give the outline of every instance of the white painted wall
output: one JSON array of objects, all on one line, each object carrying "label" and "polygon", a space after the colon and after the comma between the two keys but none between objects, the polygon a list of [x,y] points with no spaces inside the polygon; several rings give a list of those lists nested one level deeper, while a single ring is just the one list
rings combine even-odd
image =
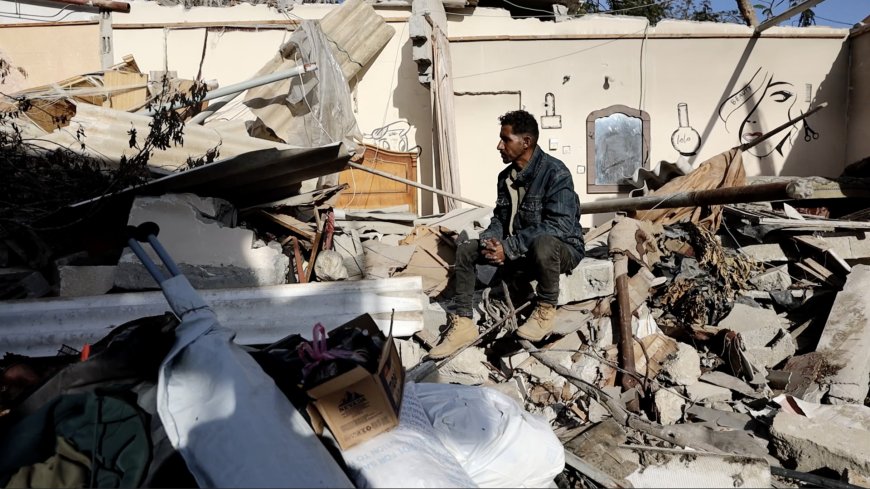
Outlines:
[{"label": "white painted wall", "polygon": [[[694,161],[698,163],[739,143],[739,125],[756,104],[741,104],[725,122],[719,115],[719,107],[751,81],[780,82],[751,115],[759,115],[761,133],[824,100],[830,106],[809,119],[809,126],[819,137],[805,142],[803,125],[793,128],[781,151],[764,157],[745,154],[747,174],[839,175],[846,159],[846,121],[849,72],[847,30],[824,28],[772,28],[754,43],[745,26],[665,21],[651,28],[644,19],[592,16],[561,23],[511,19],[505,10],[478,8],[473,15],[448,16],[455,92],[518,92],[522,94],[468,95],[456,97],[457,129],[462,195],[486,203],[495,202],[494,178],[502,164],[496,153],[497,116],[520,105],[539,117],[544,111],[544,95],[554,93],[557,113],[562,116],[562,128],[542,130],[541,146],[548,151],[550,138],[559,140],[553,153],[575,171],[575,186],[583,202],[613,196],[587,193],[586,176],[576,171],[586,165],[586,118],[590,112],[618,103],[647,111],[651,119],[651,162],[674,161],[678,154],[670,142],[677,125],[677,103],[687,103],[691,123],[704,141]],[[170,69],[189,79],[199,70],[206,25],[210,25],[202,75],[225,86],[251,77],[289,36],[291,27],[273,24],[293,18],[322,18],[334,5],[300,5],[287,14],[265,6],[244,4],[225,8],[160,7],[154,2],[133,1],[131,14],[113,14],[115,58],[132,53],[143,71]],[[421,146],[420,181],[431,185],[433,181],[431,114],[429,92],[417,82],[416,67],[411,59],[405,10],[378,9],[398,32],[352,85],[359,126],[371,141],[394,148]],[[76,58],[78,46],[54,42],[52,55]],[[421,191],[421,213],[438,210],[430,194]],[[861,153],[867,138],[855,137],[854,124],[851,138],[862,142],[849,146],[849,154]],[[227,25],[238,21],[272,23],[260,29]],[[39,61],[32,58],[14,61],[23,67]],[[198,28],[180,28],[179,23],[200,23]],[[387,126],[390,132],[379,138],[377,129]],[[787,98],[785,104],[770,100],[775,91],[778,99]],[[859,120],[867,120],[866,112],[857,111]],[[1,37],[13,28],[0,29]],[[584,225],[594,222],[586,215]]]},{"label": "white painted wall", "polygon": [[848,135],[846,164],[854,163],[864,158],[870,157],[870,118],[870,30],[864,28],[863,32],[851,39],[851,63],[848,122]]},{"label": "white painted wall", "polygon": [[[820,137],[805,142],[802,124],[772,139],[777,143],[789,134],[780,154],[775,150],[768,156],[753,150],[744,154],[747,175],[772,174],[837,176],[842,169],[845,156],[845,120],[848,71],[846,30],[777,28],[769,31],[773,37],[750,42],[748,27],[666,21],[650,28],[642,18],[588,18],[556,24],[531,19],[517,20],[493,17],[450,19],[449,35],[452,40],[455,91],[520,90],[524,107],[538,117],[544,113],[544,96],[549,92],[555,95],[557,113],[562,116],[562,129],[542,129],[540,145],[575,172],[575,186],[583,202],[614,196],[587,193],[586,174],[577,173],[578,166],[586,166],[586,118],[591,112],[617,104],[645,110],[651,117],[650,153],[653,164],[661,160],[675,161],[679,154],[671,143],[671,134],[678,128],[677,103],[688,104],[690,123],[702,137],[702,146],[692,161],[698,163],[740,143],[738,135],[740,125],[756,104],[738,104],[726,122],[719,116],[719,106],[748,83],[757,72],[753,86],[786,81],[771,88],[752,116],[760,115],[758,132],[765,132],[825,100],[830,106],[809,119],[810,126]],[[483,174],[494,174],[503,166],[495,152],[498,124],[495,115],[513,108],[506,97],[501,108],[479,109],[478,104],[458,103],[457,117],[464,120],[459,127],[483,127],[489,130],[488,138],[478,132],[460,133],[460,165],[474,165],[474,171],[463,170],[463,194],[488,203],[496,196],[493,185],[480,179]],[[585,217],[584,226],[601,221],[609,216]],[[550,138],[558,140],[557,149],[550,151]],[[786,98],[784,104],[772,101]],[[478,9],[482,16],[489,9]]]}]

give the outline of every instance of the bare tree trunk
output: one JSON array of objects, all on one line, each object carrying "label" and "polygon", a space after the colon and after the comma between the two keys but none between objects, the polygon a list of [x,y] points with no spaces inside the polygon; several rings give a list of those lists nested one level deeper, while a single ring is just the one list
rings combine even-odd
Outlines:
[{"label": "bare tree trunk", "polygon": [[754,8],[752,5],[750,0],[736,0],[737,4],[739,10],[741,15],[748,26],[754,26],[758,25],[758,22]]}]

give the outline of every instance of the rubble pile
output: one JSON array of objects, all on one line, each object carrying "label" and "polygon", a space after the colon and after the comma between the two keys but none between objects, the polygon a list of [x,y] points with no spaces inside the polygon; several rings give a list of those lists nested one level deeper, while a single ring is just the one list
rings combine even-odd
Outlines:
[{"label": "rubble pile", "polygon": [[[272,474],[246,463],[223,467],[224,449],[242,439],[232,455],[280,465],[279,450],[264,450],[246,430],[311,456],[310,486],[423,487],[703,487],[870,486],[870,306],[863,293],[870,287],[869,188],[862,164],[848,168],[844,178],[752,182],[744,173],[738,146],[657,187],[657,196],[772,185],[778,198],[619,208],[617,217],[585,232],[586,256],[572,272],[561,276],[554,333],[535,345],[512,334],[534,308],[534,286],[480,265],[474,317],[481,333],[473,344],[438,362],[428,358],[454,308],[452,278],[456,247],[487,228],[492,208],[462,208],[434,216],[418,216],[414,189],[385,205],[354,168],[384,161],[414,169],[416,155],[361,144],[347,84],[389,40],[394,32],[364,1],[348,0],[318,23],[303,23],[256,77],[284,75],[280,82],[230,90],[224,97],[245,92],[250,124],[205,120],[229,100],[207,105],[217,86],[168,73],[142,73],[131,57],[108,70],[17,93],[0,110],[0,179],[8,183],[8,195],[0,200],[0,445],[1,449],[33,414],[109,408],[124,420],[137,419],[130,438],[112,441],[154,455],[154,466],[82,467],[83,434],[66,441],[60,422],[46,442],[78,465],[73,476],[101,478],[100,485],[281,485],[307,458]],[[47,458],[0,459],[0,486],[8,474],[28,478]],[[340,28],[346,16],[368,19],[364,33]],[[202,430],[204,424],[229,419],[234,430]],[[316,124],[325,129],[314,137],[305,130]],[[101,390],[124,384],[124,394]]]}]

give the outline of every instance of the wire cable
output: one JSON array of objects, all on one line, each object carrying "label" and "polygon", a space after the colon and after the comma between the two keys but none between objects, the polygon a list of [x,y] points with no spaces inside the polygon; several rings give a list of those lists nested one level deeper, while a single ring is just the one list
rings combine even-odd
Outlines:
[{"label": "wire cable", "polygon": [[529,11],[542,12],[547,13],[549,17],[551,17],[555,16],[555,13],[546,11],[545,10],[528,7],[527,7],[513,3],[508,0],[501,0],[505,3],[514,7]]}]

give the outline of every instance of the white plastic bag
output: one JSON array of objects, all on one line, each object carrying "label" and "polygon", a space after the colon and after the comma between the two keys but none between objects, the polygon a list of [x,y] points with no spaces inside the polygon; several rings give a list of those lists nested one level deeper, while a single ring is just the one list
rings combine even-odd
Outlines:
[{"label": "white plastic bag", "polygon": [[554,478],[564,470],[564,448],[546,421],[525,411],[512,399],[496,390],[480,387],[425,383],[417,385],[417,395],[441,442],[458,461],[479,487],[516,487],[539,488],[550,487]]},{"label": "white plastic bag", "polygon": [[399,424],[396,428],[341,452],[358,488],[464,488],[477,487],[453,456],[445,448],[438,439],[416,394],[414,383],[407,383],[404,391]]}]

